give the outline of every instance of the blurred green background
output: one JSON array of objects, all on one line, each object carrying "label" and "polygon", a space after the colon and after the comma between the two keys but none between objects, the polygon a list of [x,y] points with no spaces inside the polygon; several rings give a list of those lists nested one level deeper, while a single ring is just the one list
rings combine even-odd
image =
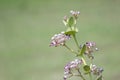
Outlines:
[{"label": "blurred green background", "polygon": [[[120,78],[120,53],[120,17],[120,0],[0,0],[0,80],[62,80],[63,76],[63,67],[69,60],[73,60],[75,58],[74,55],[70,54],[69,55],[69,51],[61,47],[53,48],[55,47],[49,47],[50,40],[53,35],[62,31],[66,29],[63,24],[62,21],[64,15],[69,15],[69,11],[72,10],[77,10],[81,12],[78,22],[79,32],[77,35],[80,44],[81,44],[87,41],[93,41],[97,43],[97,47],[98,47],[100,51],[99,52],[95,54],[95,63],[100,66],[104,67],[104,80],[114,80],[112,79],[119,80]],[[75,80],[80,80],[79,78]],[[72,45],[72,43],[68,44]]]}]

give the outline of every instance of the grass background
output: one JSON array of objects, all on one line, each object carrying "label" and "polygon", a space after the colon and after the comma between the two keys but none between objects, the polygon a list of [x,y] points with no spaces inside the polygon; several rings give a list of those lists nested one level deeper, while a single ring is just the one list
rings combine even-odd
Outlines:
[{"label": "grass background", "polygon": [[[62,22],[63,16],[69,14],[70,9],[71,10],[77,10],[81,12],[80,17],[78,22],[79,32],[77,35],[79,42],[79,43],[83,43],[87,41],[92,41],[96,42],[98,47],[100,50],[99,52],[95,54],[96,58],[95,59],[95,63],[98,65],[103,67],[105,71],[104,71],[103,75],[105,80],[112,80],[114,79],[119,80],[120,78],[120,72],[119,74],[120,68],[120,57],[119,59],[120,53],[120,35],[120,1],[118,0],[0,0],[0,80],[62,80],[63,74],[63,67],[69,60],[73,60],[75,58],[74,55],[70,54],[69,55],[69,51],[63,48],[59,47],[55,48],[51,48],[49,47],[50,39],[53,35],[60,32],[64,30],[65,28]],[[72,42],[68,44],[72,45]],[[75,80],[79,80],[79,77],[78,79]]]}]

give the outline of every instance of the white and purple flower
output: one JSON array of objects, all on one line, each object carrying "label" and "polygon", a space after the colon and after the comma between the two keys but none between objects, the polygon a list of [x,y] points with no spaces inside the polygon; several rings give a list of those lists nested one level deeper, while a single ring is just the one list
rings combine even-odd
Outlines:
[{"label": "white and purple flower", "polygon": [[64,80],[65,80],[70,77],[73,76],[72,70],[75,69],[75,70],[79,70],[79,66],[84,62],[80,59],[75,59],[75,60],[70,62],[67,64],[66,65],[64,68]]},{"label": "white and purple flower", "polygon": [[75,11],[71,10],[70,13],[77,19],[80,13],[79,11]]},{"label": "white and purple flower", "polygon": [[90,68],[91,68],[91,72],[95,75],[99,75],[102,74],[103,70],[103,68],[100,68],[95,65],[91,65]]},{"label": "white and purple flower", "polygon": [[59,33],[61,34],[55,34],[51,39],[50,47],[51,46],[55,46],[56,47],[62,45],[63,46],[64,45],[66,41],[70,39],[70,35],[63,34],[65,33],[63,32]]}]

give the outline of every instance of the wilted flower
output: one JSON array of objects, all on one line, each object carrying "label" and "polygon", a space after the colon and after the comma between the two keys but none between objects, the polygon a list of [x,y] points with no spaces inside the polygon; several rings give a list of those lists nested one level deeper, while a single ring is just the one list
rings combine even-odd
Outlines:
[{"label": "wilted flower", "polygon": [[77,19],[79,14],[81,13],[79,11],[75,11],[71,10],[70,13]]},{"label": "wilted flower", "polygon": [[70,35],[63,34],[65,33],[63,32],[59,33],[61,34],[55,34],[51,39],[50,47],[51,46],[55,46],[56,47],[60,45],[64,45],[66,41],[70,39]]},{"label": "wilted flower", "polygon": [[90,68],[91,68],[91,72],[95,75],[99,75],[103,72],[103,68],[100,68],[95,65],[91,65]]},{"label": "wilted flower", "polygon": [[75,59],[75,60],[68,63],[64,68],[64,80],[65,80],[70,77],[73,76],[72,69],[74,69],[78,70],[79,69],[79,65],[83,63],[84,62],[80,59]]}]

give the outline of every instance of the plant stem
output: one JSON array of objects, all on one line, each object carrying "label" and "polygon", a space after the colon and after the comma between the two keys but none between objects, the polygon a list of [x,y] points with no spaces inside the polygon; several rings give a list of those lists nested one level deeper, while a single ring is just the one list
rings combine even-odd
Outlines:
[{"label": "plant stem", "polygon": [[76,38],[76,36],[77,35],[73,34],[73,37],[78,48],[78,50],[80,50],[78,42]]},{"label": "plant stem", "polygon": [[84,65],[88,65],[87,64],[83,56],[81,58],[82,60]]},{"label": "plant stem", "polygon": [[79,76],[84,80],[86,80],[83,76],[79,70],[78,68],[78,72],[80,75]]},{"label": "plant stem", "polygon": [[70,48],[65,44],[63,45],[71,52],[76,54],[77,56],[78,53],[74,51],[74,50]]}]

